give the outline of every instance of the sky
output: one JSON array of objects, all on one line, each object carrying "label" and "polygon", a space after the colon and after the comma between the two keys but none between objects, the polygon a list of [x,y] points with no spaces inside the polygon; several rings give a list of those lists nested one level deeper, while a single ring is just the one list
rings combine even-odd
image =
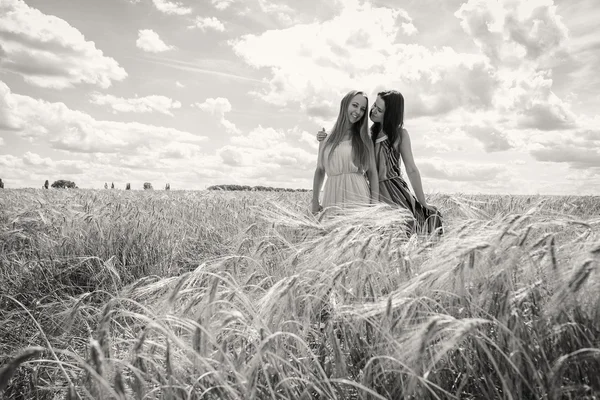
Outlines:
[{"label": "sky", "polygon": [[157,188],[201,190],[216,184],[259,185],[311,189],[317,154],[316,131],[333,127],[343,95],[353,89],[366,91],[371,106],[379,90],[398,89],[405,97],[405,122],[426,193],[551,194],[574,195],[600,194],[600,36],[595,28],[600,17],[597,0],[400,0],[51,0],[0,0],[0,176],[6,188],[39,187],[47,180],[69,179],[82,188],[103,188],[105,183],[120,188],[142,189],[145,181]]}]

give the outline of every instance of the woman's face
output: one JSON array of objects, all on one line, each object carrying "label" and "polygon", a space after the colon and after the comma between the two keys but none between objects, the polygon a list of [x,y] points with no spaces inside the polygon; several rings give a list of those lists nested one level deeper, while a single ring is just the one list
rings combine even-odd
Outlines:
[{"label": "woman's face", "polygon": [[353,124],[360,120],[364,115],[366,111],[367,103],[367,99],[363,94],[358,94],[351,99],[347,112],[349,120]]},{"label": "woman's face", "polygon": [[370,114],[370,118],[372,122],[377,123],[383,123],[384,114],[385,112],[385,104],[383,100],[382,100],[380,96],[378,96],[371,109]]}]

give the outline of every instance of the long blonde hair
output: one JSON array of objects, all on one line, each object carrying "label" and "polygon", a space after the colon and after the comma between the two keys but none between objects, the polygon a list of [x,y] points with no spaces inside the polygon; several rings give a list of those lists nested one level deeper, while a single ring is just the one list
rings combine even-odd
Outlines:
[{"label": "long blonde hair", "polygon": [[[351,136],[352,146],[352,157],[354,165],[358,168],[364,171],[368,170],[370,159],[373,153],[373,145],[369,135],[368,124],[368,112],[369,108],[367,95],[361,91],[352,90],[346,94],[341,101],[339,114],[330,134],[327,138],[324,148],[331,146],[328,157],[330,157],[334,150],[341,142],[344,135],[349,128],[352,132]],[[350,123],[348,116],[348,108],[352,99],[359,94],[363,96],[367,99],[366,109],[362,118],[354,123]]]}]

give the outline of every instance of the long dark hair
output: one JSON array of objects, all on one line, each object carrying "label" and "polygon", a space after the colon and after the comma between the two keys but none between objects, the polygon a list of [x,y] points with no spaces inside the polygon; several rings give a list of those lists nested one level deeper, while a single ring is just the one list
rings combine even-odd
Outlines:
[{"label": "long dark hair", "polygon": [[383,101],[385,105],[385,109],[383,119],[383,123],[374,123],[371,127],[371,135],[373,143],[375,143],[378,134],[383,128],[383,131],[388,137],[391,144],[395,145],[397,140],[400,145],[402,136],[401,135],[404,119],[404,97],[400,92],[393,90],[379,92],[378,95]]},{"label": "long dark hair", "polygon": [[346,131],[350,129],[352,133],[351,135],[352,145],[352,157],[355,166],[363,170],[367,170],[369,165],[369,160],[373,150],[373,145],[369,139],[368,126],[368,112],[366,111],[361,119],[351,124],[348,117],[348,108],[351,101],[355,96],[360,94],[367,99],[366,109],[369,110],[368,99],[367,95],[363,92],[354,90],[347,93],[341,101],[339,115],[324,147],[331,146],[328,157],[329,158],[335,149],[340,143]]}]

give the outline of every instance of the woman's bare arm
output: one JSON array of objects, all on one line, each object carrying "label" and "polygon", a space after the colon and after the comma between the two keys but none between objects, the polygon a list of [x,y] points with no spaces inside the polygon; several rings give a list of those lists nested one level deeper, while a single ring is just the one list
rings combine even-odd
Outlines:
[{"label": "woman's bare arm", "polygon": [[415,163],[409,133],[404,129],[402,129],[402,137],[400,147],[400,154],[406,170],[408,177],[417,199],[423,206],[428,207],[424,193],[420,173]]},{"label": "woman's bare arm", "polygon": [[313,196],[311,209],[313,213],[319,212],[321,208],[319,201],[320,193],[325,177],[325,171],[322,160],[323,154],[322,155],[325,141],[321,141],[319,144],[317,164],[314,175],[313,182]]}]

